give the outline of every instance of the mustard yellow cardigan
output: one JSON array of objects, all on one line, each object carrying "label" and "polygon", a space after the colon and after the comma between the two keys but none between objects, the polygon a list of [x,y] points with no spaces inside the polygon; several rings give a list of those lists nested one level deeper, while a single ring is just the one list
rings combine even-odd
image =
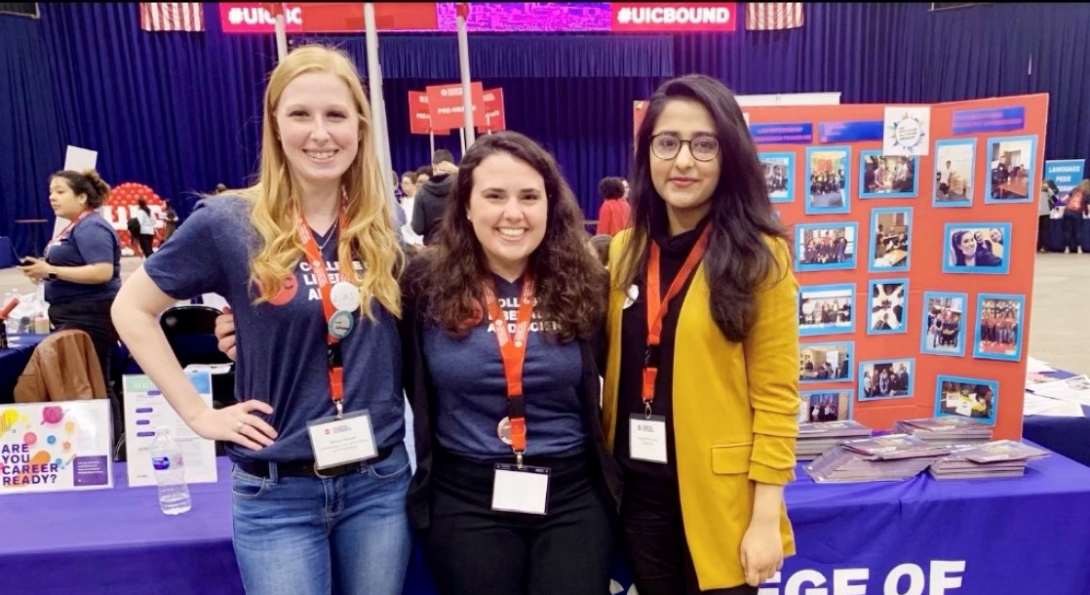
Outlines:
[{"label": "mustard yellow cardigan", "polygon": [[[680,308],[673,367],[673,418],[680,497],[685,533],[702,590],[733,587],[746,582],[740,559],[740,545],[753,513],[755,483],[784,485],[794,478],[795,443],[798,432],[798,339],[797,304],[798,284],[790,270],[789,249],[784,241],[768,240],[779,265],[756,296],[757,317],[747,339],[741,343],[730,342],[711,319],[709,290],[703,264],[698,267]],[[603,397],[603,421],[608,447],[612,453],[616,432],[617,417],[624,293],[615,289],[610,294],[607,333],[609,347]],[[784,507],[781,513],[780,529],[785,555],[794,554],[793,532]],[[631,235],[626,229],[611,243],[610,270],[616,271],[620,253]]]}]

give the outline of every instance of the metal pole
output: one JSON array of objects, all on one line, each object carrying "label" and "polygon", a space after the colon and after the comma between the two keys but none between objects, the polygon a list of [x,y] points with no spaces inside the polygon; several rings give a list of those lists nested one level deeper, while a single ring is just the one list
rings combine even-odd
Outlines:
[{"label": "metal pole", "polygon": [[471,146],[475,140],[475,134],[473,124],[473,112],[471,88],[471,78],[468,51],[468,37],[466,25],[466,10],[459,9],[457,16],[457,28],[459,59],[464,113],[463,127],[464,131],[463,154],[466,146]]},{"label": "metal pole", "polygon": [[434,131],[429,131],[429,139],[430,151],[428,159],[430,160],[435,151],[435,136]]},{"label": "metal pole", "polygon": [[277,49],[278,61],[282,61],[286,57],[287,53],[286,23],[284,11],[284,6],[281,2],[274,6],[275,14],[275,34]]},{"label": "metal pole", "polygon": [[379,166],[385,198],[391,205],[391,216],[395,216],[397,207],[391,176],[392,167],[388,160],[388,142],[382,97],[381,68],[378,53],[378,43],[375,14],[373,3],[364,3],[365,26],[368,82],[372,115],[372,142],[376,160]]}]

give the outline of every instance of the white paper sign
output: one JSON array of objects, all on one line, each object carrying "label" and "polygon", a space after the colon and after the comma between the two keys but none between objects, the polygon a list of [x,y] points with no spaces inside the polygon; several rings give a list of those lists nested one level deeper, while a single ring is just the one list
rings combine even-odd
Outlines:
[{"label": "white paper sign", "polygon": [[[215,442],[201,438],[188,428],[166,400],[162,393],[146,375],[127,375],[123,377],[128,481],[130,487],[152,486],[156,484],[151,457],[151,448],[156,436],[156,428],[163,426],[168,427],[180,448],[185,462],[185,478],[187,483],[216,483]],[[207,406],[212,407],[211,375],[207,371],[186,374]]]},{"label": "white paper sign", "polygon": [[924,156],[929,155],[930,139],[930,122],[931,108],[927,106],[886,106],[884,115],[883,155],[892,156]]},{"label": "white paper sign", "polygon": [[[68,171],[76,171],[81,172],[88,169],[95,169],[97,162],[97,152],[92,150],[69,145],[66,151],[66,156],[63,170]],[[52,235],[49,237],[55,237],[69,225],[71,221],[63,218],[57,217]]]},{"label": "white paper sign", "polygon": [[112,462],[112,433],[110,405],[106,399],[45,403],[0,405],[0,495],[40,492],[77,491],[92,489],[104,489],[113,487]]}]

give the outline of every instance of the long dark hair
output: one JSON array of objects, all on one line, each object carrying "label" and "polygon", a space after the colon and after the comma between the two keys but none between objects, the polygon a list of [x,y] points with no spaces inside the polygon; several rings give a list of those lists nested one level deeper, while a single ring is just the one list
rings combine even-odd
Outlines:
[{"label": "long dark hair", "polygon": [[774,250],[783,250],[782,260],[788,262],[790,258],[786,231],[775,217],[768,197],[764,172],[740,108],[731,91],[717,80],[701,75],[688,75],[665,82],[653,95],[637,135],[629,198],[635,228],[621,256],[615,288],[624,291],[645,269],[652,222],[667,220],[666,205],[652,183],[650,164],[650,145],[655,123],[669,101],[676,99],[695,100],[708,111],[715,125],[721,163],[719,179],[710,199],[709,223],[711,231],[703,261],[707,281],[711,292],[710,307],[713,320],[728,339],[738,343],[746,338],[756,316],[755,294],[771,279],[776,280],[788,274],[789,270],[780,270]]},{"label": "long dark hair", "polygon": [[417,294],[426,297],[425,317],[438,323],[455,337],[463,337],[483,319],[482,296],[482,280],[490,275],[484,254],[471,223],[466,216],[474,186],[474,170],[486,157],[502,153],[526,163],[543,177],[547,203],[547,224],[542,242],[529,259],[528,268],[536,282],[537,312],[544,319],[558,323],[549,333],[564,343],[577,338],[588,339],[595,333],[604,315],[608,282],[606,271],[587,251],[584,245],[583,216],[553,157],[529,138],[514,132],[502,132],[485,136],[476,141],[463,156],[439,230],[437,242],[429,251],[425,273],[415,280]]},{"label": "long dark hair", "polygon": [[141,197],[138,201],[138,205],[139,209],[143,211],[150,216],[151,212],[149,208],[146,200]]}]

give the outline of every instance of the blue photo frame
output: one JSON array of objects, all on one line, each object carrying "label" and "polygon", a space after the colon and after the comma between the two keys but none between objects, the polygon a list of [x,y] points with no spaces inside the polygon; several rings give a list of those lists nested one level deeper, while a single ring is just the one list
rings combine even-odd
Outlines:
[{"label": "blue photo frame", "polygon": [[[796,156],[794,152],[759,152],[759,159],[766,168],[765,174],[770,203],[789,203],[794,202],[794,190],[796,186]],[[773,180],[769,178],[769,173],[766,163],[785,166],[785,183],[781,186],[777,185],[777,189],[773,189]]]},{"label": "blue photo frame", "polygon": [[[855,332],[856,310],[855,296],[856,292],[856,284],[835,284],[831,285],[804,286],[800,288],[798,300],[797,314],[799,318],[799,336],[812,336],[842,334],[851,334]],[[836,321],[832,323],[812,323],[803,321],[810,318],[812,312],[804,312],[804,303],[807,300],[835,301],[840,307]],[[839,320],[839,312],[843,312],[843,303],[846,299],[849,320],[845,322]]]},{"label": "blue photo frame", "polygon": [[[988,139],[985,149],[986,171],[984,200],[985,204],[1012,204],[1033,202],[1040,199],[1035,194],[1036,180],[1041,174],[1035,169],[1037,150],[1037,135],[1025,135],[1021,136],[995,137]],[[1001,158],[1006,158],[1007,164],[1005,173],[1000,173],[997,164]],[[1011,155],[1018,155],[1019,166],[1010,166]],[[1020,153],[1024,151],[1028,151],[1028,158]],[[1023,187],[1022,177],[1024,180],[1024,197],[1021,191]],[[1001,180],[1005,175],[1006,181]]]},{"label": "blue photo frame", "polygon": [[[935,175],[932,193],[932,205],[937,208],[961,208],[972,207],[975,184],[975,163],[977,143],[976,139],[957,139],[953,140],[940,140],[935,143],[934,163]],[[939,178],[947,161],[951,162],[951,171],[952,175],[948,174],[947,181],[947,188],[962,189],[962,192],[941,192]],[[967,179],[967,183],[963,184],[959,181],[963,178]],[[955,184],[948,184],[951,179],[955,180]]]},{"label": "blue photo frame", "polygon": [[[803,343],[799,345],[800,361],[799,383],[802,385],[827,383],[839,383],[852,382],[854,379],[854,364],[855,358],[854,345],[854,341],[829,341],[823,342]],[[846,353],[845,357],[847,364],[844,377],[833,377],[821,379],[805,377],[802,370],[804,353],[807,349],[819,348],[821,347],[829,347],[836,348],[839,352],[841,347]]]},{"label": "blue photo frame", "polygon": [[[884,156],[881,150],[861,150],[859,154],[859,199],[912,198],[918,196],[919,180],[919,158],[914,156]],[[869,169],[867,165],[868,157],[905,159],[911,165],[912,169],[910,181],[912,185],[903,184],[898,190],[882,191],[873,191],[868,189],[867,176]]]},{"label": "blue photo frame", "polygon": [[[1020,294],[979,293],[977,297],[975,331],[975,339],[973,349],[973,357],[981,359],[989,359],[1007,361],[1020,361],[1022,355],[1025,313],[1025,296]],[[1007,302],[1017,304],[1017,316],[1015,321],[1016,327],[1013,331],[1005,325],[986,329],[983,326],[985,310],[985,304],[987,300]],[[1011,349],[1002,348],[1006,344],[1014,345]],[[1013,343],[1009,343],[1011,333],[1013,336]]]},{"label": "blue photo frame", "polygon": [[[814,423],[819,420],[814,420],[811,413],[814,403],[810,399],[832,396],[836,398],[838,405],[836,421],[844,421],[854,419],[854,391],[850,389],[828,389],[824,390],[808,390],[799,392],[800,406],[799,423]],[[844,402],[842,397],[846,397],[848,404],[841,409],[840,405]],[[829,418],[822,421],[834,421]]]},{"label": "blue photo frame", "polygon": [[[870,280],[868,284],[867,306],[866,335],[882,335],[903,334],[907,333],[909,314],[909,300],[910,290],[908,278],[893,278],[889,279],[878,279]],[[901,293],[900,314],[897,327],[883,330],[874,328],[873,319],[875,315],[874,290],[878,285],[902,285]],[[895,311],[888,312],[893,318],[897,318]]]},{"label": "blue photo frame", "polygon": [[[939,417],[965,417],[978,420],[989,425],[995,425],[999,395],[999,381],[939,374],[936,379],[934,416]],[[944,388],[947,384],[950,391],[950,395],[944,394]],[[991,391],[991,399],[988,403],[988,391]],[[955,402],[947,403],[947,396]]]},{"label": "blue photo frame", "polygon": [[[851,192],[850,188],[851,174],[851,148],[847,146],[812,146],[806,148],[806,174],[802,184],[804,191],[805,214],[810,215],[835,214],[850,213]],[[814,160],[825,156],[832,160],[830,171],[839,173],[839,170],[843,170],[842,180],[839,176],[832,183],[841,185],[838,191],[827,191],[826,185],[831,182],[823,181],[821,188],[814,179]],[[816,203],[824,203],[837,202],[834,195],[840,194],[839,204],[827,205],[820,205]]]},{"label": "blue photo frame", "polygon": [[[796,224],[795,229],[795,270],[800,272],[809,271],[850,270],[855,269],[859,258],[860,246],[857,222],[834,222],[825,224]],[[851,257],[849,261],[822,263],[813,263],[806,261],[805,232],[811,230],[840,230],[844,232],[846,240],[849,236],[849,229],[851,238],[847,244],[851,249]]]},{"label": "blue photo frame", "polygon": [[[968,298],[966,293],[930,291],[924,293],[921,315],[921,343],[920,352],[926,354],[960,357],[964,357],[965,352],[966,330],[967,323],[971,320],[968,316]],[[931,328],[933,324],[931,311],[933,304],[940,307],[947,306],[959,316],[956,338],[956,345],[952,347],[942,345],[943,338],[941,331],[932,333]]]},{"label": "blue photo frame", "polygon": [[[869,248],[868,261],[868,272],[874,273],[905,272],[910,271],[912,246],[912,229],[913,209],[909,207],[898,207],[894,208],[879,208],[871,210],[870,235],[867,242]],[[897,226],[897,215],[903,215],[904,239],[900,238],[901,233],[897,233],[878,239],[879,225],[883,226],[884,234],[887,222]],[[876,256],[879,252],[878,241],[882,242],[882,256]],[[889,243],[895,247],[886,252],[886,247]],[[906,248],[899,248],[902,243]]]},{"label": "blue photo frame", "polygon": [[[966,222],[962,223],[945,223],[943,238],[943,254],[942,269],[943,273],[1007,275],[1010,268],[1011,224],[1002,222]],[[974,259],[981,262],[970,266],[964,263],[964,253],[954,251],[954,242],[962,243],[966,232],[982,237],[986,244],[986,248],[981,248],[979,239],[976,245]],[[993,239],[991,235],[993,230],[998,230],[1001,236],[1002,256],[996,256]]]},{"label": "blue photo frame", "polygon": [[[858,381],[857,392],[859,401],[870,401],[904,399],[909,399],[914,396],[915,380],[915,358],[892,358],[888,359],[864,361],[859,363]],[[889,387],[882,396],[871,394],[866,385],[868,377],[873,379],[872,385],[874,389],[878,389],[878,379],[883,369],[890,370],[897,378],[896,382],[892,379],[887,381]],[[904,366],[904,371],[907,378],[907,386],[898,388],[901,384],[901,366]]]}]

